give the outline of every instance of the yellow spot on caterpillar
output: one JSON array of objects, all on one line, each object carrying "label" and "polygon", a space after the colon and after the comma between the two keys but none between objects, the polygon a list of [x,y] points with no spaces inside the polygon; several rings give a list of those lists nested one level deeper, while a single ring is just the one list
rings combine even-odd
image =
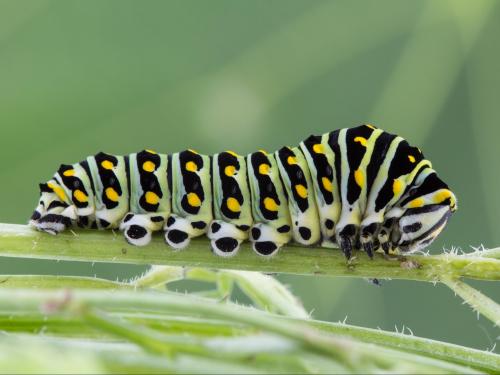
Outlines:
[{"label": "yellow spot on caterpillar", "polygon": [[395,196],[397,196],[402,192],[404,188],[404,184],[401,180],[397,179],[394,179],[393,186],[393,192]]},{"label": "yellow spot on caterpillar", "polygon": [[416,160],[414,156],[412,155],[408,155],[408,158],[411,163],[415,163]]},{"label": "yellow spot on caterpillar", "polygon": [[267,164],[263,163],[259,165],[259,172],[260,174],[265,175],[269,174],[270,168],[271,167]]},{"label": "yellow spot on caterpillar", "polygon": [[328,191],[328,192],[332,192],[333,190],[333,186],[331,181],[326,177],[322,177],[322,182],[324,189]]},{"label": "yellow spot on caterpillar", "polygon": [[354,142],[356,142],[360,143],[363,147],[367,147],[367,139],[363,137],[359,137],[359,136],[354,138]]},{"label": "yellow spot on caterpillar", "polygon": [[364,177],[363,172],[359,169],[357,169],[354,173],[354,177],[357,184],[362,188],[363,188],[364,184]]},{"label": "yellow spot on caterpillar", "polygon": [[192,172],[196,172],[198,168],[197,167],[196,163],[195,163],[192,161],[188,161],[185,165],[185,169],[188,171]]},{"label": "yellow spot on caterpillar", "polygon": [[377,128],[371,124],[365,124],[367,127],[373,130],[374,130]]},{"label": "yellow spot on caterpillar", "polygon": [[201,201],[197,194],[192,192],[190,193],[188,193],[187,196],[188,204],[193,207],[197,207],[201,206]]},{"label": "yellow spot on caterpillar", "polygon": [[109,170],[113,169],[114,166],[112,162],[108,160],[105,160],[101,162],[101,166],[105,169]]},{"label": "yellow spot on caterpillar", "polygon": [[296,157],[292,156],[290,156],[287,158],[287,162],[289,165],[293,165],[297,164],[297,160]]},{"label": "yellow spot on caterpillar", "polygon": [[231,197],[230,196],[227,200],[226,204],[228,209],[233,212],[240,212],[241,208],[239,203],[235,198]]},{"label": "yellow spot on caterpillar", "polygon": [[75,171],[74,169],[70,169],[65,171],[64,170],[63,175],[67,177],[73,176],[75,175]]},{"label": "yellow spot on caterpillar", "polygon": [[235,157],[238,157],[239,155],[233,151],[229,150],[228,150],[225,152]]},{"label": "yellow spot on caterpillar", "polygon": [[408,206],[411,208],[418,208],[424,206],[425,202],[423,198],[417,198],[409,202]]},{"label": "yellow spot on caterpillar", "polygon": [[196,150],[192,149],[188,149],[188,151],[194,154],[198,154],[198,152]]},{"label": "yellow spot on caterpillar", "polygon": [[142,166],[143,170],[145,170],[147,172],[152,172],[154,171],[156,166],[155,165],[153,162],[149,161],[145,161]]},{"label": "yellow spot on caterpillar", "polygon": [[264,207],[269,211],[278,211],[278,205],[274,199],[269,197],[266,197],[263,202],[264,203]]},{"label": "yellow spot on caterpillar", "polygon": [[296,184],[298,185],[295,185],[295,189],[298,195],[302,198],[307,198],[308,194],[306,187],[300,184]]},{"label": "yellow spot on caterpillar", "polygon": [[[444,202],[447,199],[452,197],[451,191],[447,190],[442,190],[435,194],[433,201],[434,199],[434,203],[438,203],[437,204]],[[452,201],[451,203],[453,203]]]},{"label": "yellow spot on caterpillar", "polygon": [[82,191],[78,189],[76,189],[75,191],[74,189],[73,195],[76,200],[82,203],[87,202],[88,200],[88,196]]},{"label": "yellow spot on caterpillar", "polygon": [[114,202],[116,202],[119,200],[119,196],[117,192],[111,187],[109,187],[105,189],[105,194],[108,199]]},{"label": "yellow spot on caterpillar", "polygon": [[231,177],[235,175],[236,170],[235,166],[231,165],[229,165],[225,167],[224,172],[226,176]]},{"label": "yellow spot on caterpillar", "polygon": [[151,154],[156,154],[156,152],[155,151],[150,149],[146,149],[145,151]]},{"label": "yellow spot on caterpillar", "polygon": [[47,182],[47,186],[52,189],[57,196],[63,201],[67,200],[66,199],[66,195],[62,187],[59,186],[49,182],[48,184]]},{"label": "yellow spot on caterpillar", "polygon": [[322,144],[317,144],[313,145],[313,151],[316,153],[320,154],[324,153],[324,149]]},{"label": "yellow spot on caterpillar", "polygon": [[159,203],[159,196],[155,193],[151,191],[149,191],[145,193],[145,199],[148,204],[154,205]]},{"label": "yellow spot on caterpillar", "polygon": [[260,152],[264,154],[267,155],[267,151],[263,149],[259,149],[259,153]]}]

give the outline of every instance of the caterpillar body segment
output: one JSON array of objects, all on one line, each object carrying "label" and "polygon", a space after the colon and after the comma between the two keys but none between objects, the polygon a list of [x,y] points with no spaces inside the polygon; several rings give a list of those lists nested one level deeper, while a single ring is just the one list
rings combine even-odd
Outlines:
[{"label": "caterpillar body segment", "polygon": [[261,255],[266,256],[276,253],[280,247],[289,242],[292,238],[291,224],[292,220],[290,214],[287,197],[280,173],[279,167],[274,154],[269,154],[262,150],[247,156],[247,161],[250,191],[251,191],[252,209],[254,224],[251,229],[251,233],[250,238],[254,251]]},{"label": "caterpillar body segment", "polygon": [[213,212],[214,216],[208,230],[208,237],[211,241],[212,250],[218,255],[223,256],[231,256],[237,253],[241,242],[248,240],[250,229],[253,223],[252,208],[251,204],[250,191],[247,181],[247,167],[245,158],[231,151],[226,151],[213,156],[212,163]]},{"label": "caterpillar body segment", "polygon": [[211,164],[209,156],[199,154],[193,150],[186,150],[179,153],[174,153],[171,157],[171,168],[167,172],[167,181],[171,181],[171,192],[172,210],[164,228],[166,242],[175,249],[183,249],[188,245],[191,238],[199,236],[206,233],[208,226],[213,219],[212,206]]},{"label": "caterpillar body segment", "polygon": [[341,208],[340,193],[337,187],[337,177],[335,173],[335,154],[328,144],[329,134],[321,136],[311,136],[300,144],[300,148],[305,157],[308,165],[317,206],[322,241],[321,244],[324,247],[335,247],[335,227],[334,223],[338,222],[341,212]]},{"label": "caterpillar body segment", "polygon": [[284,147],[271,154],[261,150],[242,157],[229,150],[212,156],[202,155],[191,149],[167,155],[147,150],[125,156],[100,153],[72,166],[63,164],[48,182],[40,184],[40,199],[29,223],[38,230],[56,234],[73,225],[85,228],[104,229],[120,228],[129,243],[140,246],[148,244],[154,231],[164,231],[166,242],[174,249],[184,249],[192,238],[207,234],[213,252],[220,256],[231,256],[237,253],[242,242],[249,240],[255,252],[264,256],[273,255],[284,245],[292,240],[303,245],[339,246],[349,259],[354,249],[362,249],[371,257],[378,248],[386,252],[396,248],[403,252],[417,251],[429,245],[444,228],[452,212],[456,210],[456,198],[418,149],[402,138],[367,124],[353,128],[337,130],[320,136],[311,136],[295,147]]},{"label": "caterpillar body segment", "polygon": [[[165,221],[171,212],[171,189],[168,185],[167,176],[169,161],[167,156],[158,154],[150,150],[145,150],[138,153],[128,155],[128,161],[127,178],[126,180],[129,191],[129,211],[121,221],[119,228],[123,231],[126,239],[129,243],[140,246],[149,243],[152,233],[162,229]],[[137,181],[133,185],[131,181]]]},{"label": "caterpillar body segment", "polygon": [[312,245],[319,242],[321,238],[320,227],[318,217],[318,213],[308,165],[302,152],[297,148],[284,147],[275,153],[283,183],[287,194],[290,198],[288,202],[288,208],[292,219],[293,239],[297,242],[304,245]]}]

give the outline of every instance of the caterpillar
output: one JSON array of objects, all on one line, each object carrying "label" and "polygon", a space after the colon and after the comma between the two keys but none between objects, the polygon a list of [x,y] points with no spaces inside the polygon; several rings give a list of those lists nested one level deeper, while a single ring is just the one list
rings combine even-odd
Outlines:
[{"label": "caterpillar", "polygon": [[261,256],[271,256],[291,240],[306,246],[339,247],[349,260],[355,249],[364,250],[371,258],[376,250],[381,249],[386,253],[394,249],[407,253],[425,248],[438,236],[457,207],[455,196],[438,176],[419,148],[412,146],[403,138],[367,124],[338,130],[318,136],[312,135],[295,147],[284,147],[273,153],[262,150],[243,156],[229,150],[208,157],[190,149],[167,155],[148,150],[124,156],[111,155],[102,152],[71,165],[62,164],[49,182],[40,184],[40,200],[28,224],[40,231],[56,234],[71,226],[99,229],[120,229],[129,243],[139,246],[149,244],[153,232],[163,230],[167,244],[176,249],[186,248],[192,238],[206,234],[215,254],[226,257],[236,254],[242,241],[251,241],[253,250]]}]

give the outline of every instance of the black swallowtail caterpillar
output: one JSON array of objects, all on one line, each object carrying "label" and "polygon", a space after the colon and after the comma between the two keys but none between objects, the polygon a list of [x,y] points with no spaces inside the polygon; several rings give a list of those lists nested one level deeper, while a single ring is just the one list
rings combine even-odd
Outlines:
[{"label": "black swallowtail caterpillar", "polygon": [[243,157],[229,150],[209,157],[192,150],[166,155],[147,150],[125,156],[119,156],[100,153],[76,164],[62,165],[52,179],[40,185],[41,197],[29,223],[39,230],[55,234],[72,225],[88,228],[105,229],[120,228],[129,243],[140,246],[148,244],[154,231],[164,230],[167,243],[175,249],[182,249],[188,245],[191,238],[206,234],[210,240],[212,251],[222,257],[236,254],[242,241],[251,240],[254,251],[264,256],[275,254],[281,247],[292,240],[303,245],[339,246],[349,259],[353,249],[363,249],[371,258],[374,251],[380,248],[387,253],[395,247],[404,252],[416,251],[429,245],[444,228],[452,212],[456,211],[456,198],[432,168],[418,147],[410,146],[405,139],[369,125],[338,130],[319,136],[310,136],[297,147],[284,147],[272,154],[261,150]]}]

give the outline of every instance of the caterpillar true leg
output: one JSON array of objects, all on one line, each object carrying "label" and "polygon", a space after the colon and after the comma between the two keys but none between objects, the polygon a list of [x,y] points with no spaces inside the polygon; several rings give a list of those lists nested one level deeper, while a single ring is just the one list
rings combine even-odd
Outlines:
[{"label": "caterpillar true leg", "polygon": [[362,223],[360,231],[360,239],[361,245],[366,253],[371,257],[373,257],[373,253],[379,246],[379,242],[377,238],[378,233],[382,224],[374,222],[367,225]]},{"label": "caterpillar true leg", "polygon": [[384,253],[388,254],[393,248],[393,244],[392,239],[393,235],[393,231],[396,230],[395,219],[393,218],[387,218],[384,222],[378,235],[378,239],[381,247],[383,249]]}]

